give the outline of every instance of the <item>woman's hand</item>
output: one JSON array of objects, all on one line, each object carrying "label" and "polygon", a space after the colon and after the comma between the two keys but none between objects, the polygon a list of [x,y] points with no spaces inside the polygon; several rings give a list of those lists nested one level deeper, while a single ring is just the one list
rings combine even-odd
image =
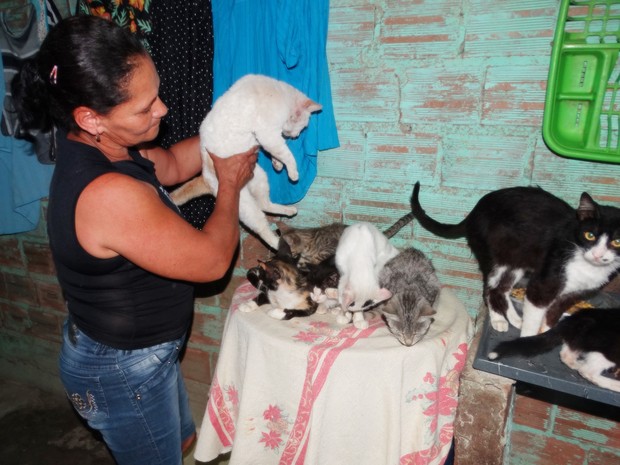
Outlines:
[{"label": "woman's hand", "polygon": [[254,146],[248,151],[225,158],[221,158],[209,152],[209,154],[213,162],[214,168],[220,188],[222,185],[233,188],[238,191],[253,177],[255,167],[257,160],[258,146]]}]

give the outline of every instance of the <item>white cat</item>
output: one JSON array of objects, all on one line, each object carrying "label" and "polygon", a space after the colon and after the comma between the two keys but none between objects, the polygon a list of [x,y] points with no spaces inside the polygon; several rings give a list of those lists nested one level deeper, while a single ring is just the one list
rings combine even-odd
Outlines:
[{"label": "white cat", "polygon": [[[296,162],[283,137],[296,138],[307,125],[312,113],[321,110],[321,106],[287,83],[262,75],[246,75],[240,79],[214,103],[213,107],[202,123],[200,129],[200,141],[203,164],[202,176],[190,181],[174,191],[171,195],[176,204],[180,205],[197,196],[211,193],[217,194],[218,182],[209,152],[223,158],[244,152],[258,144],[271,156],[273,167],[278,171],[286,167],[290,180],[295,181],[299,178]],[[252,180],[240,192],[240,221],[253,231],[273,249],[277,249],[279,238],[271,228],[264,212],[288,216],[296,215],[296,207],[272,203],[269,198],[269,186],[266,172],[257,163]]]},{"label": "white cat", "polygon": [[392,294],[388,289],[380,288],[378,276],[380,271],[387,262],[398,254],[399,250],[391,244],[386,236],[374,226],[368,223],[358,223],[344,229],[336,250],[335,260],[340,276],[338,287],[338,299],[340,303],[340,312],[336,320],[342,324],[350,322],[352,317],[355,327],[361,329],[368,328],[368,323],[364,318],[364,310],[390,298]]}]

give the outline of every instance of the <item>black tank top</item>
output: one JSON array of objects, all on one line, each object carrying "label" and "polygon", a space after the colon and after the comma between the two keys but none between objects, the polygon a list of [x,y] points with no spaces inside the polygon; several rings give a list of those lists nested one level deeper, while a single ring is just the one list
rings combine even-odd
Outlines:
[{"label": "black tank top", "polygon": [[59,134],[56,166],[51,183],[48,209],[47,226],[51,249],[58,277],[71,316],[76,325],[94,340],[118,349],[128,350],[142,348],[179,338],[189,329],[193,310],[193,287],[190,283],[164,278],[144,270],[121,256],[108,259],[100,259],[92,256],[80,246],[75,230],[75,210],[78,198],[85,187],[97,177],[110,172],[121,173],[153,185],[157,190],[162,201],[170,208],[180,213],[156,178],[153,163],[143,157],[136,151],[130,152],[132,160],[111,163],[97,148],[65,139],[67,135]]}]

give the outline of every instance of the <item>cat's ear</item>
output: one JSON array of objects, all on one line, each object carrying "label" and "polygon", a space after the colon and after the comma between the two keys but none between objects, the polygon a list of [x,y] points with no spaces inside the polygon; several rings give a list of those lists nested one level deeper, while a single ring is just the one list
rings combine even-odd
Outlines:
[{"label": "cat's ear", "polygon": [[380,288],[376,294],[375,297],[376,303],[384,301],[390,299],[392,296],[392,292],[385,288]]},{"label": "cat's ear", "polygon": [[577,209],[577,215],[579,220],[583,221],[586,219],[592,219],[598,217],[598,209],[596,203],[586,191],[581,194],[579,205]]},{"label": "cat's ear", "polygon": [[381,312],[384,317],[390,322],[396,322],[394,323],[400,322],[400,317],[395,313],[393,308],[389,306],[385,306],[381,308]]},{"label": "cat's ear", "polygon": [[348,308],[354,303],[355,299],[354,292],[348,287],[344,289],[340,302],[343,311],[347,311]]},{"label": "cat's ear", "polygon": [[431,317],[437,313],[435,309],[432,308],[429,304],[425,302],[421,309],[420,313],[420,317]]},{"label": "cat's ear", "polygon": [[321,110],[322,109],[322,105],[309,99],[304,102],[303,106],[308,112],[313,113]]},{"label": "cat's ear", "polygon": [[288,242],[282,237],[280,237],[276,254],[276,256],[281,258],[284,257],[290,258],[292,257],[292,253],[291,248]]}]

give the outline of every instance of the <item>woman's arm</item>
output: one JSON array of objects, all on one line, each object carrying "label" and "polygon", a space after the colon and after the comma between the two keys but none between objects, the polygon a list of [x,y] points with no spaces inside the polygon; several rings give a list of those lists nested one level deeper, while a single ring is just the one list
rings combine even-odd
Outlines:
[{"label": "woman's arm", "polygon": [[148,146],[140,147],[140,152],[142,156],[152,161],[155,165],[156,174],[161,184],[165,186],[172,186],[186,181],[200,172],[202,165],[199,136],[194,136],[183,140],[173,145],[168,149],[155,146]]},{"label": "woman's arm", "polygon": [[155,189],[151,185],[117,173],[106,174],[93,181],[81,194],[76,209],[76,228],[79,241],[83,248],[96,257],[107,258],[121,255],[141,267],[162,276],[197,282],[211,281],[221,278],[228,270],[239,240],[239,192],[252,176],[256,160],[256,151],[249,154],[238,155],[224,159],[213,157],[219,184],[218,196],[214,211],[201,231],[194,228],[161,201]]}]

